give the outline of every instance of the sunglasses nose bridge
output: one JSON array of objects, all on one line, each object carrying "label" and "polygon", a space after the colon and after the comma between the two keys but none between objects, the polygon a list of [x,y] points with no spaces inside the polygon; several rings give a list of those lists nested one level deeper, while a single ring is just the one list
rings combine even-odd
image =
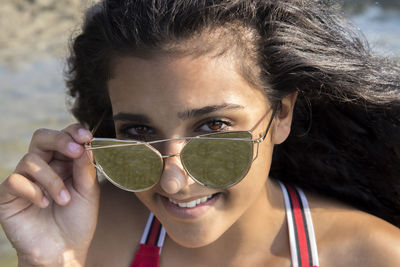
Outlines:
[{"label": "sunglasses nose bridge", "polygon": [[176,153],[176,154],[162,155],[163,160],[164,159],[168,158],[177,157],[181,155],[181,153]]},{"label": "sunglasses nose bridge", "polygon": [[179,157],[183,148],[187,143],[187,139],[185,138],[173,138],[169,139],[161,140],[161,142],[157,142],[156,144],[150,144],[159,151],[161,157],[164,159],[176,157]]}]

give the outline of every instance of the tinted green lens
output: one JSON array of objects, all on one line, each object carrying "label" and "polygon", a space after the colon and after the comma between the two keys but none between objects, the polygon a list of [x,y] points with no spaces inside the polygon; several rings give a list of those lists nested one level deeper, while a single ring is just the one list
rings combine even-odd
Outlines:
[{"label": "tinted green lens", "polygon": [[[228,133],[214,134],[196,139],[192,139],[183,149],[181,153],[182,162],[186,169],[193,178],[205,186],[217,188],[223,188],[234,185],[242,179],[247,173],[251,164],[253,156],[253,147],[250,141],[252,137],[250,132],[226,132]],[[237,138],[246,140],[230,140],[225,138]]]},{"label": "tinted green lens", "polygon": [[[206,186],[216,188],[225,188],[233,185],[240,181],[247,173],[250,167],[253,156],[253,146],[251,140],[252,137],[250,132],[225,132],[227,133],[212,134],[198,138],[191,139],[184,147],[181,153],[181,160],[187,172],[197,181]],[[115,140],[104,140],[94,139],[91,143],[93,154],[96,162],[96,166],[106,175],[106,178],[119,187],[131,191],[140,191],[148,189],[155,185],[160,179],[163,169],[163,161],[160,154],[148,145],[140,144],[131,144]]]},{"label": "tinted green lens", "polygon": [[[113,140],[98,140],[94,139],[91,143],[93,154],[97,165],[111,182],[121,188],[132,191],[140,191],[148,189],[156,184],[160,179],[163,167],[162,158],[152,149],[150,147],[143,144],[138,145],[118,146],[117,145],[127,144],[125,143]],[[103,148],[95,149],[97,147],[103,147]],[[111,147],[104,147],[102,146],[113,146]]]}]

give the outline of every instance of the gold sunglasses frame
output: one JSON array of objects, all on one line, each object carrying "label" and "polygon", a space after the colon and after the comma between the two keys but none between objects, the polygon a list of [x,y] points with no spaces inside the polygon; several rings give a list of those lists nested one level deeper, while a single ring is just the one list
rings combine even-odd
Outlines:
[{"label": "gold sunglasses frame", "polygon": [[[112,138],[93,138],[88,144],[84,145],[87,152],[91,150],[102,149],[140,145],[144,145],[149,148],[159,156],[162,164],[162,170],[164,170],[165,164],[164,158],[179,157],[182,165],[186,173],[197,183],[208,188],[219,189],[225,189],[233,186],[240,182],[247,174],[252,164],[258,158],[259,144],[264,141],[272,124],[273,119],[276,113],[276,108],[272,112],[271,118],[265,131],[263,136],[254,140],[252,131],[232,131],[211,133],[190,137],[184,137],[172,138],[150,141],[146,142],[133,140],[128,140]],[[240,179],[239,179],[232,184],[222,187],[214,187],[203,183],[197,180],[190,172],[185,165],[181,157],[181,154],[185,147],[190,141],[196,139],[216,140],[239,141],[251,142],[253,144],[252,151],[252,160],[249,165],[249,166]],[[175,141],[181,141],[187,141],[183,146],[180,153],[166,155],[162,155],[159,150],[153,147],[152,144]],[[104,175],[106,179],[119,188],[131,192],[140,192],[148,190],[155,186],[159,181],[145,189],[129,189],[117,183],[110,178],[103,169],[94,162],[91,162],[95,167],[99,171]],[[213,138],[208,136],[210,136],[225,133],[249,133],[252,139],[244,138]],[[117,141],[119,144],[94,147],[91,145],[92,141]],[[93,130],[93,136],[103,119],[105,114],[104,113],[100,121]],[[254,158],[254,144],[257,144],[256,149],[256,155]],[[260,121],[269,113],[268,111]],[[258,124],[253,129],[259,124]]]}]

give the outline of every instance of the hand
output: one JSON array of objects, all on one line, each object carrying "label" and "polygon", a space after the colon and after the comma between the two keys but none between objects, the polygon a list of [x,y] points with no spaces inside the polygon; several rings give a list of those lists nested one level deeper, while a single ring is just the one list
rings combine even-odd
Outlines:
[{"label": "hand", "polygon": [[92,138],[91,133],[78,124],[73,124],[61,131],[42,129],[36,131],[32,138],[28,153],[24,156],[17,166],[15,172],[8,177],[0,186],[0,221],[7,236],[17,252],[20,266],[49,266],[84,265],[88,248],[91,242],[96,226],[99,204],[99,187],[94,166],[91,163],[90,155],[86,152],[84,146]]}]

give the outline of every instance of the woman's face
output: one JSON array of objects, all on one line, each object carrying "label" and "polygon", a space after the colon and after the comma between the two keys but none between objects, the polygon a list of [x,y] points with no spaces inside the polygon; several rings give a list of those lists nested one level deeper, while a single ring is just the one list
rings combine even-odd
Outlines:
[{"label": "woman's face", "polygon": [[[199,57],[177,57],[160,56],[149,59],[130,57],[120,58],[116,63],[112,78],[108,84],[118,138],[149,140],[194,136],[207,133],[223,131],[249,130],[253,128],[253,138],[258,138],[263,135],[270,119],[272,111],[262,91],[251,87],[236,70],[233,61],[224,57],[214,58],[205,56]],[[164,170],[160,182],[150,190],[135,194],[159,219],[168,232],[168,236],[181,245],[188,247],[199,247],[209,244],[217,239],[233,225],[244,223],[245,214],[263,208],[259,198],[265,191],[265,184],[268,176],[272,152],[273,144],[270,133],[260,145],[257,157],[246,176],[241,182],[230,188],[221,190],[207,188],[193,181],[185,171],[178,157],[166,158]],[[180,141],[172,141],[157,147],[163,155],[176,154],[180,152],[184,143]],[[187,203],[200,199],[201,203],[194,207],[185,207]],[[129,116],[116,116],[123,113]]]}]

